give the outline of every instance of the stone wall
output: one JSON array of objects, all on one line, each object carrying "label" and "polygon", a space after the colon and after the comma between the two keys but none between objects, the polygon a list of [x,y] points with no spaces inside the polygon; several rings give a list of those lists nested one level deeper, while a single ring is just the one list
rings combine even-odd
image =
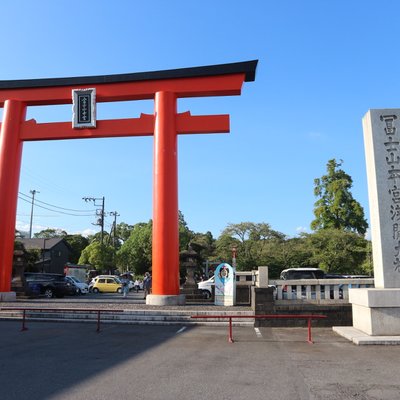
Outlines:
[{"label": "stone wall", "polygon": [[[326,315],[327,319],[315,320],[312,321],[312,326],[317,327],[345,326],[352,325],[352,309],[350,304],[333,305],[307,304],[275,305],[272,288],[260,288],[252,287],[252,293],[251,306],[256,315],[271,314],[297,315],[302,314],[315,314]],[[255,326],[274,327],[302,327],[306,326],[306,320],[286,319],[255,319]]]}]

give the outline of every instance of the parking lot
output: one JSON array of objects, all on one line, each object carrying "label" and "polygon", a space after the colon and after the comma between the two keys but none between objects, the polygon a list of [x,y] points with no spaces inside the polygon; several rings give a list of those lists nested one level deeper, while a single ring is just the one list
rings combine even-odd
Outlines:
[{"label": "parking lot", "polygon": [[328,328],[313,329],[314,345],[306,344],[306,330],[302,328],[263,328],[241,327],[235,328],[235,344],[228,343],[226,327],[116,325],[110,324],[104,325],[100,333],[96,333],[92,324],[31,322],[28,331],[20,332],[20,322],[0,321],[1,342],[0,347],[1,372],[0,376],[1,400],[32,400],[55,399],[59,400],[108,399],[184,400],[191,399],[284,399],[378,399],[400,399],[400,385],[398,374],[400,347],[392,346],[356,346],[335,334]]}]

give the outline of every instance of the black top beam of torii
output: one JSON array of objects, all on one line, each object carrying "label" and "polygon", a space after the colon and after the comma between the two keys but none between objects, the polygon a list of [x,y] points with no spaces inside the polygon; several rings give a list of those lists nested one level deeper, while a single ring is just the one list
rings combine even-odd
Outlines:
[{"label": "black top beam of torii", "polygon": [[255,80],[255,73],[258,60],[252,60],[250,61],[204,66],[165,70],[134,73],[90,76],[77,77],[55,78],[33,79],[7,80],[0,80],[0,89],[10,89],[31,88],[79,85],[129,82],[153,80],[171,79],[190,78],[212,76],[238,74],[245,74],[245,81],[250,82]]}]

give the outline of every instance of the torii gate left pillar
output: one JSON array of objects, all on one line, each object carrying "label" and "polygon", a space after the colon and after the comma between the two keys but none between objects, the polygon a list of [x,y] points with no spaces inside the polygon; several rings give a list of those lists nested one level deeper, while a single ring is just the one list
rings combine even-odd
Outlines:
[{"label": "torii gate left pillar", "polygon": [[[161,71],[117,75],[16,81],[0,81],[0,107],[5,107],[0,132],[0,224],[0,301],[14,298],[10,292],[17,200],[23,141],[28,141],[154,135],[153,206],[152,274],[153,278],[153,291],[147,300],[147,304],[182,304],[184,299],[179,293],[179,244],[178,211],[177,134],[229,132],[229,115],[191,116],[189,112],[177,114],[177,98],[192,97],[240,95],[243,81],[254,81],[257,60],[237,63]],[[145,99],[155,99],[155,115],[143,115],[139,118],[97,121],[95,128],[73,129],[70,122],[38,123],[34,120],[25,121],[26,106],[65,104],[72,103],[72,90],[83,90],[95,89],[97,102],[121,101]]]}]

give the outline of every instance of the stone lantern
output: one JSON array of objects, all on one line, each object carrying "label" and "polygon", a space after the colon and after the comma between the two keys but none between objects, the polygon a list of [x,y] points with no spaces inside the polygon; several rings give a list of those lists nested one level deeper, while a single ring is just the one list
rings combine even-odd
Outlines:
[{"label": "stone lantern", "polygon": [[194,278],[195,271],[198,266],[197,260],[200,258],[197,252],[193,250],[193,249],[189,244],[188,250],[182,251],[180,255],[181,261],[181,266],[186,269],[186,280],[183,286],[185,288],[193,288],[197,289],[197,284]]},{"label": "stone lantern", "polygon": [[198,253],[189,245],[188,250],[182,251],[180,254],[180,258],[181,260],[180,265],[186,269],[186,280],[181,289],[180,293],[185,295],[187,301],[191,302],[201,301],[205,298],[201,290],[200,291],[194,277],[195,272],[198,267],[198,261],[200,257]]},{"label": "stone lantern", "polygon": [[26,288],[25,275],[24,277],[25,268],[27,264],[27,259],[25,250],[20,248],[21,249],[15,248],[13,255],[13,262],[12,277],[11,290],[16,293],[16,296],[21,297],[25,296]]}]

